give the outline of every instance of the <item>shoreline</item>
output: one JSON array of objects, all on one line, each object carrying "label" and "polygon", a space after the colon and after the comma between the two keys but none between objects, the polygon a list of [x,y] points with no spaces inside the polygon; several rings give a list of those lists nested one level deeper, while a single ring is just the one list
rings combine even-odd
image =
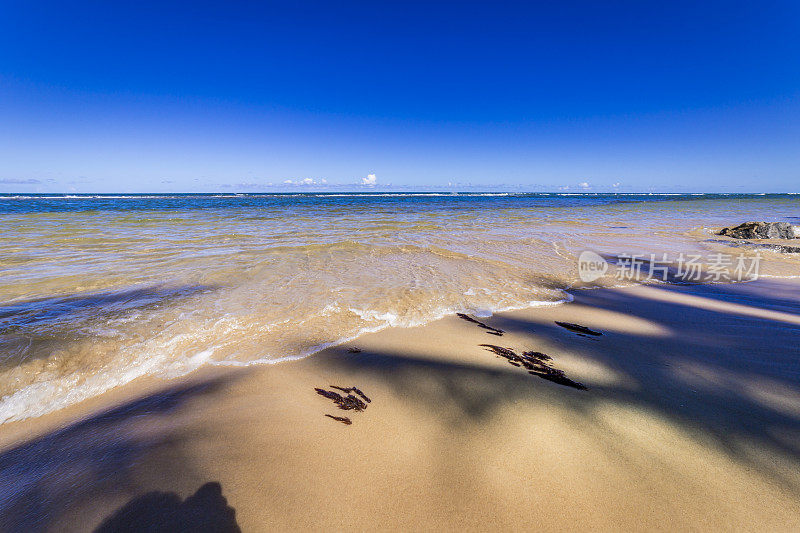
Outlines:
[{"label": "shoreline", "polygon": [[[2,493],[2,515],[14,523],[76,530],[97,525],[141,494],[167,490],[187,499],[207,482],[217,483],[243,531],[296,526],[469,529],[527,527],[556,530],[575,525],[574,515],[590,528],[721,529],[728,527],[789,529],[800,526],[800,452],[791,437],[800,433],[800,396],[796,366],[800,336],[800,282],[774,279],[731,285],[648,285],[573,291],[573,302],[499,313],[476,321],[504,331],[501,337],[453,315],[414,328],[387,328],[296,361],[238,369],[206,367],[174,380],[143,377],[88,400],[40,417],[0,425],[0,463],[4,475],[15,471],[14,486]],[[589,390],[579,390],[526,371],[517,361],[488,351],[481,343],[512,349],[517,356],[530,349],[553,357],[547,364]],[[358,387],[372,400],[364,412],[340,411],[313,388]],[[556,325],[555,321],[581,324],[603,334],[589,337]],[[352,426],[325,418],[326,414],[351,418]]]},{"label": "shoreline", "polygon": [[[731,224],[731,217],[784,218],[794,206],[789,199],[726,201],[688,200],[670,207],[663,201],[628,202],[617,199],[541,200],[524,197],[512,199],[438,200],[411,204],[385,197],[356,203],[323,199],[283,202],[265,198],[249,201],[78,200],[69,204],[34,202],[20,204],[5,215],[10,225],[27,229],[19,234],[21,261],[10,264],[0,288],[5,306],[3,347],[6,351],[0,418],[3,422],[34,416],[87,399],[148,373],[166,379],[188,374],[201,365],[243,366],[304,357],[330,344],[346,342],[364,332],[427,322],[448,312],[465,311],[482,315],[530,306],[530,302],[563,300],[563,289],[578,280],[579,254],[591,250],[605,254],[669,253],[674,261],[682,253],[754,254],[719,242],[709,243],[709,229]],[[762,274],[796,273],[798,258],[769,253]],[[291,211],[309,208],[316,216],[292,218]],[[619,285],[615,279],[605,279],[596,285]],[[63,227],[65,232],[49,233],[48,227]],[[341,226],[344,211],[353,219]],[[403,233],[397,241],[387,231]],[[149,240],[140,240],[144,227]]]},{"label": "shoreline", "polygon": [[[112,398],[118,396],[118,401],[131,397],[129,393],[135,391],[138,395],[139,389],[155,392],[171,383],[177,384],[192,383],[250,369],[256,371],[263,367],[296,362],[315,356],[328,350],[335,350],[357,343],[359,339],[367,335],[378,334],[387,330],[398,330],[421,328],[463,314],[468,314],[480,320],[533,309],[554,307],[571,303],[574,299],[572,291],[627,289],[637,284],[583,286],[578,280],[575,285],[559,290],[564,293],[565,299],[550,301],[536,301],[523,306],[515,306],[492,310],[490,316],[474,314],[467,310],[457,311],[450,311],[429,319],[422,323],[406,325],[385,325],[359,332],[354,336],[329,342],[302,354],[272,359],[258,359],[250,361],[213,361],[205,363],[184,374],[169,378],[158,374],[145,373],[130,380],[78,401],[38,415],[12,419],[0,422],[0,447],[3,446],[3,428],[11,427],[51,416],[58,418],[58,413],[64,411],[80,413],[86,411],[88,405],[108,405],[109,401],[106,397]],[[793,277],[764,275],[763,277],[781,280],[794,278]],[[670,282],[666,285],[680,286],[685,285],[697,285],[697,283],[682,283]],[[129,387],[134,391],[126,391]]]}]

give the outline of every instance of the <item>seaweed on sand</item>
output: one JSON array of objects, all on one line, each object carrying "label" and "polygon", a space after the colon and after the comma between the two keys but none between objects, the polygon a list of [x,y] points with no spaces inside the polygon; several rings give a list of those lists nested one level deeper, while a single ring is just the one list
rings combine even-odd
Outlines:
[{"label": "seaweed on sand", "polygon": [[[367,408],[367,404],[371,402],[370,398],[365,395],[358,387],[343,387],[330,385],[331,388],[341,391],[346,395],[340,394],[331,390],[327,390],[320,388],[314,389],[318,394],[333,401],[340,410],[353,410],[357,412],[361,412]],[[353,421],[347,417],[340,417],[328,414],[325,414],[325,416],[349,426]],[[351,394],[356,393],[358,396]]]},{"label": "seaweed on sand", "polygon": [[347,394],[347,396],[342,396],[342,395],[332,391],[328,391],[320,388],[315,388],[315,391],[319,394],[333,401],[337,405],[339,409],[361,411],[366,409],[367,405],[364,401],[351,394]]},{"label": "seaweed on sand", "polygon": [[528,373],[561,385],[567,386],[581,390],[589,390],[586,386],[580,383],[567,378],[562,370],[554,368],[549,362],[553,360],[549,355],[535,351],[527,351],[519,355],[512,349],[490,344],[481,344],[480,346],[496,354],[497,356],[505,358],[511,365],[518,367],[524,367]]},{"label": "seaweed on sand", "polygon": [[340,422],[346,425],[351,425],[352,423],[351,419],[347,417],[341,417],[335,416],[328,414],[323,415],[332,419]]},{"label": "seaweed on sand", "polygon": [[591,329],[585,326],[577,324],[565,322],[555,321],[556,324],[566,329],[576,333],[580,335],[602,336],[602,333]]},{"label": "seaweed on sand", "polygon": [[486,333],[498,336],[502,336],[504,333],[504,331],[500,329],[492,327],[469,316],[463,313],[457,313],[457,316],[462,319],[475,324],[479,327],[487,330]]},{"label": "seaweed on sand", "polygon": [[331,388],[339,390],[347,394],[354,392],[360,396],[368,403],[372,402],[359,388],[355,387],[346,388],[330,385]]}]

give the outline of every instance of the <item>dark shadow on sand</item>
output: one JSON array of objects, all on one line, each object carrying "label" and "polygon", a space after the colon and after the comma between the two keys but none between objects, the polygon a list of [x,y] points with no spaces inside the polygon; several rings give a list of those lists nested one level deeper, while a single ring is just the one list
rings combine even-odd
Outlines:
[{"label": "dark shadow on sand", "polygon": [[[0,532],[21,532],[50,530],[65,513],[99,497],[130,496],[143,492],[141,481],[133,476],[133,468],[137,462],[168,445],[183,442],[194,437],[190,432],[169,429],[141,434],[136,431],[136,422],[143,421],[151,424],[173,413],[198,396],[212,393],[228,382],[231,378],[218,378],[198,383],[173,387],[127,403],[14,447],[0,452]],[[180,446],[170,446],[171,455],[158,463],[159,474],[199,484],[203,481],[194,471],[190,459],[179,454]]]},{"label": "dark shadow on sand", "polygon": [[222,486],[217,482],[208,482],[199,488],[194,494],[183,500],[175,493],[153,491],[133,499],[109,517],[96,529],[94,533],[134,533],[138,532],[157,533],[238,533],[242,532],[235,519],[235,510],[228,503],[222,493]]},{"label": "dark shadow on sand", "polygon": [[[800,415],[758,394],[756,390],[800,395],[800,327],[787,322],[700,308],[669,301],[656,301],[626,290],[606,289],[603,294],[593,290],[574,290],[575,302],[568,305],[596,307],[656,324],[666,333],[653,336],[623,331],[604,331],[601,338],[581,338],[549,321],[522,320],[505,314],[485,321],[509,333],[530,336],[525,345],[507,344],[516,350],[541,350],[535,339],[546,340],[549,345],[559,345],[609,369],[622,378],[616,382],[586,382],[590,390],[580,391],[541,380],[530,380],[526,374],[510,367],[503,369],[462,362],[435,361],[402,353],[374,353],[346,354],[330,359],[331,364],[374,375],[389,384],[403,400],[422,404],[424,408],[451,420],[455,432],[465,423],[484,424],[504,407],[528,401],[540,405],[554,404],[570,409],[575,423],[590,427],[610,453],[623,454],[618,443],[621,436],[610,423],[598,416],[598,406],[611,403],[636,411],[646,411],[668,421],[709,447],[716,448],[744,466],[754,468],[800,496],[796,475],[789,468],[800,468],[800,442],[790,437],[800,434]],[[718,285],[673,286],[654,285],[656,291],[686,291],[703,298],[723,300],[800,316],[800,294],[797,299],[783,293],[739,292],[741,287]],[[767,348],[760,335],[769,335],[779,348]],[[625,457],[633,465],[643,457]]]}]

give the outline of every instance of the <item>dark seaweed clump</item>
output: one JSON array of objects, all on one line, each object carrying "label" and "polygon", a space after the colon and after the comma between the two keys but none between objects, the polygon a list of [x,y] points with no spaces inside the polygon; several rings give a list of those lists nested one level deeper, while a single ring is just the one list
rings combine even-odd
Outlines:
[{"label": "dark seaweed clump", "polygon": [[[367,408],[367,404],[371,403],[371,399],[364,394],[358,387],[342,387],[330,385],[330,388],[342,391],[345,395],[340,394],[336,392],[318,388],[314,389],[318,394],[333,401],[336,406],[342,410],[352,410],[357,412],[361,412]],[[327,414],[325,416],[351,426],[352,422],[348,417],[339,417]]]},{"label": "dark seaweed clump", "polygon": [[332,391],[328,391],[320,388],[315,388],[315,391],[319,394],[333,401],[337,405],[339,409],[346,410],[354,410],[358,412],[363,411],[368,406],[365,402],[351,394],[347,394],[347,396],[342,396],[342,395]]},{"label": "dark seaweed clump", "polygon": [[553,367],[550,362],[553,359],[548,355],[541,352],[531,351],[523,352],[520,356],[512,349],[490,344],[481,344],[480,346],[496,354],[497,356],[505,358],[510,364],[516,367],[523,367],[531,374],[558,384],[571,387],[580,390],[589,390],[586,386],[581,383],[572,380],[567,377],[562,370]]},{"label": "dark seaweed clump", "polygon": [[353,393],[354,392],[363,398],[367,403],[371,403],[371,401],[359,388],[355,387],[345,388],[331,385],[330,387],[341,391],[347,394]]},{"label": "dark seaweed clump", "polygon": [[457,316],[462,319],[475,324],[479,327],[487,330],[486,333],[498,336],[503,336],[504,331],[500,329],[492,327],[469,316],[463,313],[457,313]]},{"label": "dark seaweed clump", "polygon": [[588,335],[595,336],[602,336],[602,333],[591,329],[585,326],[577,324],[565,322],[555,321],[556,324],[566,329],[574,332],[582,336]]},{"label": "dark seaweed clump", "polygon": [[328,414],[323,415],[332,419],[340,422],[346,425],[352,425],[352,422],[350,418],[346,417],[341,417],[335,416]]}]

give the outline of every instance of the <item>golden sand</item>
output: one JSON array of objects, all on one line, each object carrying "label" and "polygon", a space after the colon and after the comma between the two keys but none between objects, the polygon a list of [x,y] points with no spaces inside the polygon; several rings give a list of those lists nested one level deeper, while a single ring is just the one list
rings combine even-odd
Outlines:
[{"label": "golden sand", "polygon": [[[576,291],[574,303],[501,314],[481,321],[505,332],[501,337],[455,315],[417,328],[385,330],[298,361],[225,372],[204,369],[178,381],[141,379],[93,399],[42,417],[0,426],[1,529],[92,530],[100,525],[157,523],[170,512],[180,520],[210,520],[246,531],[289,530],[433,530],[800,530],[800,283],[762,281],[748,284],[683,287],[661,286]],[[485,349],[480,344],[548,354],[553,368],[589,388],[585,391],[547,380]],[[343,411],[313,389],[357,386],[372,400],[363,412]],[[603,334],[583,336],[555,324],[555,320],[581,324]],[[350,418],[352,426],[337,422],[324,414]]]}]

